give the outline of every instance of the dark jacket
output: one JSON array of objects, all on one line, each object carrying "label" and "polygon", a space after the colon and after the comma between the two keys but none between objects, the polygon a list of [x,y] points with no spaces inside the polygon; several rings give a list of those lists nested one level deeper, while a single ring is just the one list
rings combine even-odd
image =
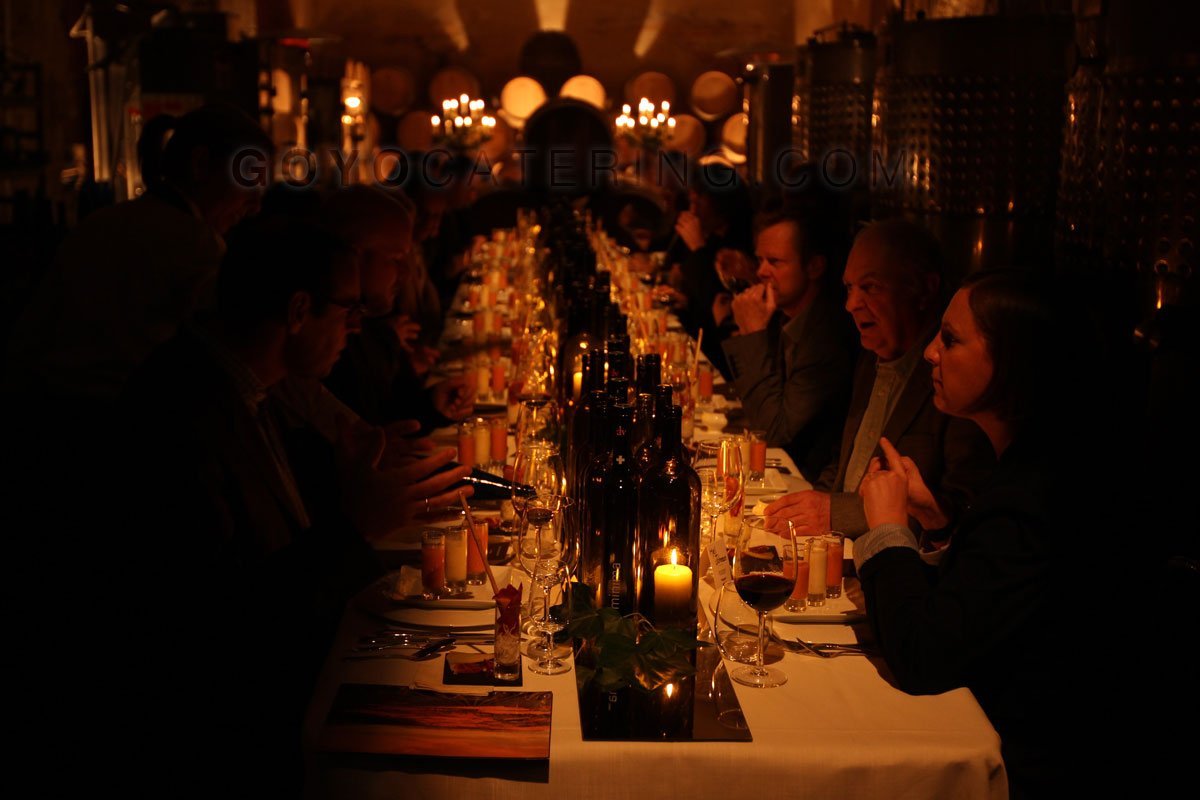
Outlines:
[{"label": "dark jacket", "polygon": [[349,338],[346,347],[331,373],[325,380],[326,387],[340,400],[370,424],[384,426],[401,419],[418,419],[426,431],[449,424],[448,420],[434,408],[430,395],[413,369],[410,358],[401,346],[397,335],[385,318],[367,319],[360,333]]},{"label": "dark jacket", "polygon": [[770,445],[785,447],[806,478],[811,482],[828,462],[840,432],[839,423],[845,417],[853,359],[852,345],[846,334],[845,313],[823,290],[795,324],[790,326],[782,313],[776,312],[765,330],[728,338],[723,344],[732,381],[751,426],[765,430]]},{"label": "dark jacket", "polygon": [[[933,393],[930,364],[922,359],[915,366],[882,431],[901,454],[912,459],[953,525],[973,491],[985,480],[995,460],[992,449],[985,436],[972,421],[947,417],[933,406]],[[831,493],[831,527],[850,536],[860,536],[867,528],[861,497],[855,492],[841,492],[856,435],[867,408],[874,383],[876,358],[871,352],[863,352],[856,366],[849,408],[840,441],[833,458],[814,483],[814,489]]]},{"label": "dark jacket", "polygon": [[1070,587],[1072,577],[1066,555],[1073,532],[1064,523],[1071,515],[1061,491],[1060,461],[1047,456],[1046,437],[1024,436],[1014,441],[1000,459],[990,480],[963,510],[948,548],[934,576],[913,549],[894,547],[881,551],[862,566],[860,574],[870,621],[898,687],[913,694],[934,694],[964,686],[969,687],[1001,737],[1003,754],[1015,795],[1052,786],[1066,772],[1082,720],[1074,691],[1087,677],[1071,673],[1068,662],[1079,656],[1078,642],[1071,638],[1081,627],[1066,618],[1082,599]]},{"label": "dark jacket", "polygon": [[272,411],[266,400],[257,416],[207,346],[186,328],[156,352],[131,378],[124,397],[132,462],[128,528],[114,546],[125,552],[123,573],[113,577],[129,595],[129,638],[144,650],[137,687],[141,699],[130,704],[130,718],[139,719],[174,759],[194,764],[215,781],[240,771],[267,783],[297,778],[298,737],[304,710],[347,598],[375,574],[366,543],[340,521],[323,519],[305,502],[312,524],[306,527],[290,501],[258,417],[269,419]]}]

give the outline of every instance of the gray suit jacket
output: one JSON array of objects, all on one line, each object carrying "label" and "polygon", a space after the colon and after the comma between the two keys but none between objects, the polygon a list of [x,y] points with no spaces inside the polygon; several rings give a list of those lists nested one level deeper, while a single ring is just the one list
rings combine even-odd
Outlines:
[{"label": "gray suit jacket", "polygon": [[[995,462],[994,453],[985,435],[972,421],[946,416],[934,407],[930,365],[923,359],[915,366],[882,432],[901,454],[912,459],[953,525],[969,499],[988,477]],[[858,429],[866,411],[874,383],[876,356],[863,351],[856,366],[850,404],[839,448],[814,485],[815,489],[831,493],[831,527],[853,538],[868,530],[861,497],[856,492],[840,492]],[[913,519],[909,524],[915,532],[922,530]]]},{"label": "gray suit jacket", "polygon": [[846,334],[846,314],[823,291],[801,317],[788,323],[780,312],[775,315],[766,330],[728,338],[723,343],[733,383],[751,427],[765,430],[769,444],[785,447],[807,479],[813,480],[830,458],[846,406],[853,359],[852,346]]}]

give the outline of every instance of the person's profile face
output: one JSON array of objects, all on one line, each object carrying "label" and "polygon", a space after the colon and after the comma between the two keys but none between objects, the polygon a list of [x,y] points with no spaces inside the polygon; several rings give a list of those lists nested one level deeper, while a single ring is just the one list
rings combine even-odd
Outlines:
[{"label": "person's profile face", "polygon": [[402,280],[412,240],[410,228],[392,228],[384,235],[373,237],[362,243],[360,251],[360,274],[362,285],[362,300],[367,315],[373,317],[385,315],[392,310],[398,284]]},{"label": "person's profile face", "polygon": [[294,338],[293,359],[290,369],[306,377],[323,378],[329,374],[346,345],[348,335],[361,329],[362,308],[361,291],[357,261],[349,257],[340,257],[334,272],[328,297],[320,305],[320,310],[309,315]]},{"label": "person's profile face", "polygon": [[758,260],[757,277],[773,289],[778,307],[789,313],[803,301],[811,286],[811,280],[796,248],[794,223],[782,222],[763,229],[756,238],[756,256]]},{"label": "person's profile face", "polygon": [[970,288],[960,290],[955,294],[943,316],[940,331],[925,349],[924,356],[932,367],[935,406],[944,413],[954,416],[970,416],[991,382],[994,371],[993,362],[986,341],[979,330],[969,303]]},{"label": "person's profile face", "polygon": [[901,356],[917,344],[926,322],[923,304],[929,302],[921,287],[921,276],[890,262],[884,249],[874,239],[860,239],[851,250],[844,273],[844,285],[847,293],[846,308],[853,318],[863,348],[872,352],[882,361],[890,361]]}]

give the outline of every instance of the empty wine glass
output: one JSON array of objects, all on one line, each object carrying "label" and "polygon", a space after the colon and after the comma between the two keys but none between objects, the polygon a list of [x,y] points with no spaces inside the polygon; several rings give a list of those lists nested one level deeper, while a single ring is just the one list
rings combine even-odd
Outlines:
[{"label": "empty wine glass", "polygon": [[766,614],[786,602],[795,587],[797,568],[796,562],[797,546],[794,527],[789,520],[785,528],[778,525],[768,525],[766,518],[754,516],[745,518],[735,541],[731,558],[731,571],[735,587],[742,600],[758,612],[758,647],[754,665],[739,668],[731,673],[731,678],[740,684],[755,688],[769,688],[783,685],[788,679],[779,669],[765,667],[763,661]]},{"label": "empty wine glass", "polygon": [[697,441],[692,465],[701,481],[701,503],[709,518],[708,536],[704,542],[712,541],[716,534],[717,518],[741,503],[743,496],[744,475],[739,443],[732,437],[722,437],[718,439]]},{"label": "empty wine glass", "polygon": [[552,637],[556,630],[561,630],[561,623],[552,621],[549,614],[550,594],[554,586],[562,582],[565,569],[564,556],[570,550],[569,542],[565,541],[567,527],[561,524],[561,511],[568,500],[560,495],[531,497],[526,508],[526,525],[521,533],[518,550],[521,564],[541,590],[543,605],[541,622],[536,627],[544,636],[540,657],[531,668],[535,673],[548,675],[557,674],[570,670],[570,665],[555,656]]},{"label": "empty wine glass", "polygon": [[540,394],[522,397],[516,424],[516,445],[519,451],[528,440],[547,444],[558,442],[558,406],[549,395]]}]

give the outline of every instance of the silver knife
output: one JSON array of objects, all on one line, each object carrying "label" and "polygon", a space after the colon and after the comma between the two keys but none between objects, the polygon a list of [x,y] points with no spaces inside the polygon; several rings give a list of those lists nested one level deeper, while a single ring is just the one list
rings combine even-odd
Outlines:
[{"label": "silver knife", "polygon": [[413,659],[420,659],[434,654],[447,645],[451,645],[455,643],[455,637],[447,637],[435,640],[425,645],[416,651],[413,655]]}]

